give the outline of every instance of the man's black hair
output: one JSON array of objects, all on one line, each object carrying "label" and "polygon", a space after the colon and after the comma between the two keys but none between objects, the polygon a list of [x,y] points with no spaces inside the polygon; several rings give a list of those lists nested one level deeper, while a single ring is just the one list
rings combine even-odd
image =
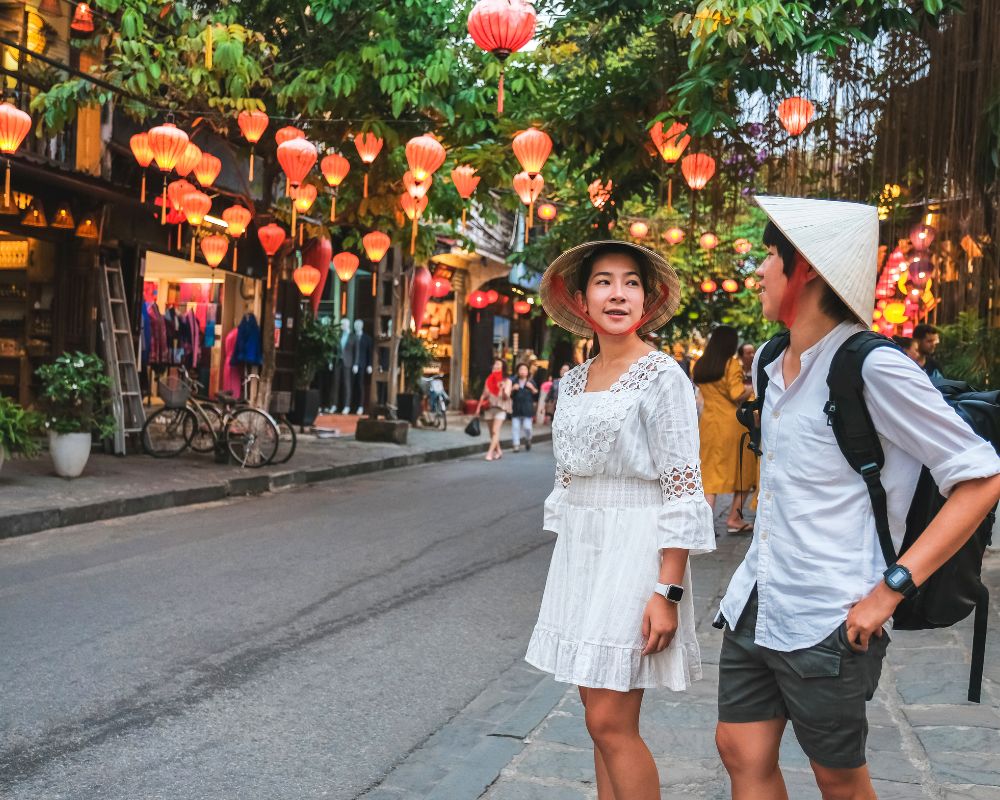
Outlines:
[{"label": "man's black hair", "polygon": [[914,327],[912,338],[919,341],[922,340],[929,335],[940,334],[937,328],[929,324],[921,323]]}]

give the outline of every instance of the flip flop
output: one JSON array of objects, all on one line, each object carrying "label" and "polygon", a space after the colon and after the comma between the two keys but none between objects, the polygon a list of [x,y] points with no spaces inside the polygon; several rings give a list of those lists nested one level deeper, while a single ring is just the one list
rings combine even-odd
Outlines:
[{"label": "flip flop", "polygon": [[746,523],[738,528],[731,528],[727,526],[727,534],[740,534],[748,532],[752,532],[754,527],[752,523]]}]

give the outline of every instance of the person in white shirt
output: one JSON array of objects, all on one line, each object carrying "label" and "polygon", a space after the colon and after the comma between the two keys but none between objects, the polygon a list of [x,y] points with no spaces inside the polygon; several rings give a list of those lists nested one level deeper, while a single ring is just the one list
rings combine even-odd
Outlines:
[{"label": "person in white shirt", "polygon": [[[720,620],[726,622],[720,661],[717,747],[731,779],[733,800],[788,800],[777,758],[782,734],[789,720],[810,763],[824,799],[869,800],[876,797],[866,765],[866,704],[876,690],[889,637],[884,628],[903,596],[884,582],[885,564],[865,483],[843,457],[823,410],[830,391],[826,381],[834,353],[850,336],[871,326],[877,265],[878,223],[875,208],[852,203],[792,198],[757,197],[770,220],[763,237],[769,253],[757,271],[763,317],[784,322],[791,332],[787,350],[764,369],[769,379],[761,412],[762,446],[760,493],[753,540],[721,603]],[[907,512],[922,464],[927,465],[947,502],[917,541],[898,560],[918,587],[962,546],[1000,497],[1000,461],[990,444],[976,435],[949,406],[917,365],[897,348],[881,347],[871,352],[863,366],[864,398],[884,450],[883,484],[887,493],[890,528],[897,552],[905,532]],[[760,349],[752,367],[755,385]]]}]

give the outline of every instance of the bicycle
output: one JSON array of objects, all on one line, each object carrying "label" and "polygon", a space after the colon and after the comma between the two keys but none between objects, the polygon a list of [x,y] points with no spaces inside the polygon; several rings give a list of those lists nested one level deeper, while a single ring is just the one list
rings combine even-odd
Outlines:
[{"label": "bicycle", "polygon": [[242,467],[258,468],[270,463],[277,452],[280,439],[278,424],[269,414],[231,397],[218,398],[215,402],[201,400],[196,396],[202,385],[189,376],[185,368],[181,367],[175,384],[161,382],[160,393],[166,405],[148,417],[142,431],[143,448],[146,453],[157,458],[176,457],[189,448],[200,453],[214,452],[219,445],[224,446],[232,458]]},{"label": "bicycle", "polygon": [[417,421],[420,425],[437,428],[443,431],[447,429],[447,409],[450,398],[444,388],[443,380],[437,375],[427,378],[420,378],[421,395],[426,399]]}]

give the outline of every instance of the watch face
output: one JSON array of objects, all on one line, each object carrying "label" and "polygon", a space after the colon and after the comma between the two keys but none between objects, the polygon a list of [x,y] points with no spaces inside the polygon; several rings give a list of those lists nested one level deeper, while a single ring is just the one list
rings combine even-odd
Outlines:
[{"label": "watch face", "polygon": [[891,588],[896,589],[906,584],[908,578],[907,571],[901,567],[894,567],[887,575],[886,581]]},{"label": "watch face", "polygon": [[683,587],[672,585],[669,589],[666,596],[668,600],[675,602],[679,602],[683,595]]}]

